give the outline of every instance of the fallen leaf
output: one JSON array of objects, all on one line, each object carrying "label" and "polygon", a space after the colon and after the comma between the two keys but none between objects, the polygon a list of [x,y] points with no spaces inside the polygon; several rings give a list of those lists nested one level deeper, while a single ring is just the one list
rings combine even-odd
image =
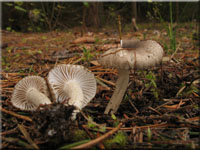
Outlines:
[{"label": "fallen leaf", "polygon": [[91,37],[82,37],[78,38],[70,43],[73,43],[71,44],[85,43],[94,43],[95,42],[95,38]]}]

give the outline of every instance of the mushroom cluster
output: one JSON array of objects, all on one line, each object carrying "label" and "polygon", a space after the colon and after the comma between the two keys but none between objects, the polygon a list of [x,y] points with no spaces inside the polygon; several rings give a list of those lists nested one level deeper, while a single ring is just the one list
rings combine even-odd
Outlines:
[{"label": "mushroom cluster", "polygon": [[[55,97],[57,102],[63,102],[66,106],[73,105],[79,109],[81,109],[87,105],[94,97],[96,93],[96,80],[94,76],[90,71],[79,65],[72,65],[68,64],[68,65],[63,64],[57,66],[50,71],[48,77],[48,81],[53,97]],[[22,110],[34,111],[41,105],[48,104],[52,103],[48,96],[48,89],[46,81],[42,77],[36,76],[28,76],[19,81],[16,85],[13,92],[11,100],[12,104],[16,107]]]},{"label": "mushroom cluster", "polygon": [[121,41],[121,47],[119,48],[114,48],[107,51],[101,55],[98,61],[100,64],[106,67],[110,67],[115,68],[118,70],[118,79],[116,83],[116,88],[108,104],[104,113],[106,114],[111,113],[115,113],[118,109],[121,102],[128,86],[129,78],[129,74],[131,69],[143,69],[147,68],[152,67],[160,63],[164,54],[164,53],[163,49],[161,45],[155,41],[151,40],[141,41],[126,40],[128,41]]}]

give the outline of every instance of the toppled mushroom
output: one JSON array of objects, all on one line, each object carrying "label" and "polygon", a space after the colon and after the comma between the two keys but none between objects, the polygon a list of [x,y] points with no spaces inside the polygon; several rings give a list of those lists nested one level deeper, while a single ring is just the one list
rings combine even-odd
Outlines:
[{"label": "toppled mushroom", "polygon": [[69,64],[65,65],[66,64],[61,64],[54,68],[49,72],[48,79],[49,84],[52,91],[55,96],[57,102],[65,102],[65,105],[73,105],[81,109],[86,106],[95,95],[96,93],[96,80],[93,74],[83,67],[79,65],[73,65]]},{"label": "toppled mushroom", "polygon": [[[122,100],[125,92],[128,86],[130,69],[142,69],[152,67],[161,62],[164,53],[163,49],[160,44],[159,45],[156,41],[150,40],[146,40],[148,41],[132,41],[132,43],[129,41],[124,42],[125,46],[123,45],[123,41],[121,41],[121,44],[122,48],[117,48],[111,49],[102,54],[99,59],[98,62],[102,65],[106,67],[112,67],[118,69],[118,79],[116,83],[116,88],[108,104],[104,113],[106,114],[111,113],[111,114],[116,112],[117,111]],[[125,48],[122,47],[127,47]]]},{"label": "toppled mushroom", "polygon": [[37,109],[39,105],[48,104],[52,103],[51,102],[47,96],[48,94],[46,82],[42,77],[38,76],[28,76],[19,81],[16,85],[13,92],[11,100],[12,104],[16,107],[21,109],[22,110],[28,110],[32,111]]}]

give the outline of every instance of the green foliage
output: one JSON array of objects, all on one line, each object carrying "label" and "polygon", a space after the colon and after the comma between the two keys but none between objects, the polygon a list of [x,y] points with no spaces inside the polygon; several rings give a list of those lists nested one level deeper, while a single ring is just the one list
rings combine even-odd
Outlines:
[{"label": "green foliage", "polygon": [[90,141],[91,140],[88,139],[80,141],[74,143],[65,145],[59,148],[59,150],[67,150],[72,148],[73,147],[86,143]]},{"label": "green foliage", "polygon": [[113,113],[111,116],[113,120],[117,120],[117,118]]},{"label": "green foliage", "polygon": [[43,53],[41,49],[39,49],[36,51],[38,54],[42,54]]},{"label": "green foliage", "polygon": [[15,46],[10,46],[6,48],[6,50],[8,53],[12,53],[12,51],[14,47]]},{"label": "green foliage", "polygon": [[86,132],[82,130],[78,129],[74,131],[73,141],[79,141],[87,139],[88,137]]},{"label": "green foliage", "polygon": [[95,39],[95,44],[97,44],[101,42],[101,41],[97,36]]},{"label": "green foliage", "polygon": [[103,126],[98,126],[96,125],[91,117],[87,117],[89,118],[88,122],[86,126],[87,126],[87,128],[100,132],[105,132],[106,130],[106,126],[102,125]]},{"label": "green foliage", "polygon": [[47,38],[47,36],[42,36],[42,40],[46,40]]},{"label": "green foliage", "polygon": [[91,50],[89,50],[84,47],[83,48],[83,59],[82,57],[83,61],[89,62],[92,58],[93,56],[90,51]]},{"label": "green foliage", "polygon": [[115,134],[115,136],[113,138],[109,139],[104,142],[105,146],[105,148],[111,149],[114,148],[124,148],[122,147],[126,146],[127,142],[127,138],[128,139],[124,132],[120,131],[119,130],[117,134]]},{"label": "green foliage", "polygon": [[194,141],[190,141],[192,142],[190,143],[186,146],[186,149],[193,150],[197,149],[196,148],[195,143],[194,145]]},{"label": "green foliage", "polygon": [[7,27],[6,29],[7,31],[11,31],[13,29],[11,27]]},{"label": "green foliage", "polygon": [[191,86],[187,87],[184,95],[187,96],[189,96],[193,93],[199,93],[200,91],[198,88],[193,85],[189,85]]},{"label": "green foliage", "polygon": [[7,2],[4,4],[10,7],[13,6],[13,3]]},{"label": "green foliage", "polygon": [[113,125],[115,128],[118,124],[119,125],[120,122],[114,114],[111,115],[111,116],[114,121],[113,124]]},{"label": "green foliage", "polygon": [[172,2],[169,2],[170,14],[170,25],[168,29],[168,33],[170,40],[170,48],[175,51],[176,49],[176,31],[177,30],[173,29],[173,17],[172,12],[173,14],[172,9]]},{"label": "green foliage", "polygon": [[83,2],[83,5],[88,8],[89,8],[89,3],[87,2]]},{"label": "green foliage", "polygon": [[38,16],[40,14],[40,10],[38,9],[33,9],[32,11],[35,16]]},{"label": "green foliage", "polygon": [[176,96],[181,96],[188,97],[193,93],[199,93],[200,91],[194,84],[190,84],[189,86],[186,86],[185,83],[182,83],[180,87],[180,89],[184,87],[184,86],[186,87],[182,90],[184,91],[182,91]]},{"label": "green foliage", "polygon": [[154,97],[158,100],[159,100],[159,93],[156,82],[156,76],[150,71],[149,73],[145,75],[145,78],[149,80],[150,82],[145,84],[146,89],[147,88],[151,88],[150,89],[153,93]]},{"label": "green foliage", "polygon": [[96,127],[97,126],[93,123],[93,119],[89,116],[88,119],[89,119],[87,124],[87,128],[88,128],[92,129]]},{"label": "green foliage", "polygon": [[152,134],[150,127],[149,129],[148,127],[147,132],[148,142],[151,142]]},{"label": "green foliage", "polygon": [[[4,17],[2,22],[3,28],[10,27],[17,31],[41,31],[61,29],[71,28],[72,27],[81,25],[81,22],[83,22],[83,13],[86,17],[85,21],[86,25],[91,26],[95,24],[92,20],[98,19],[101,26],[104,27],[107,25],[112,25],[112,28],[116,30],[117,28],[117,15],[121,15],[122,27],[127,24],[130,24],[131,16],[131,12],[132,6],[129,2],[109,3],[102,3],[97,5],[96,9],[98,9],[97,13],[91,14],[96,10],[93,10],[95,5],[89,2],[76,2],[64,3],[56,1],[52,2],[41,2],[37,3],[33,2],[26,2],[17,1],[13,2],[6,2],[2,3],[2,13]],[[153,17],[160,20],[162,15],[162,21],[164,22],[170,20],[170,16],[171,17],[176,15],[176,11],[172,11],[172,4],[166,3],[154,2],[150,3],[146,2],[147,3],[138,3],[137,6],[138,8],[142,8],[143,11],[137,11],[137,15],[140,20],[146,20],[146,11],[148,18],[152,19]],[[191,21],[195,19],[198,20],[199,17],[198,12],[198,2],[191,3],[185,2],[183,3],[179,3],[179,19],[181,21]],[[172,35],[169,31],[169,36],[173,39],[175,35]],[[168,26],[165,24],[166,28],[169,28],[168,30],[171,30]],[[173,5],[173,10],[177,6]],[[126,27],[122,29],[126,29]],[[171,7],[171,9],[168,8]],[[85,13],[82,12],[85,11]]]},{"label": "green foliage", "polygon": [[19,6],[15,6],[15,9],[19,11],[24,12],[25,12],[26,14],[27,10]]},{"label": "green foliage", "polygon": [[[169,2],[169,11],[170,17],[169,15],[170,19],[170,24],[167,23],[163,18],[160,11],[159,6],[159,5],[163,5],[159,3],[155,3],[153,10],[154,15],[153,15],[149,12],[147,12],[147,16],[151,19],[152,19],[156,18],[155,19],[160,21],[167,32],[168,36],[170,40],[170,46],[169,46],[174,52],[176,49],[176,31],[174,27],[173,29],[173,17],[172,2]],[[165,48],[167,48],[166,45]]]}]

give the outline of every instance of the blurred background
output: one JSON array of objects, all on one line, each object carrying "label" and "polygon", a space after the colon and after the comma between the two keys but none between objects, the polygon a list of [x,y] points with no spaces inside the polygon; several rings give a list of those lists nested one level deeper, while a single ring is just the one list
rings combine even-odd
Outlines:
[{"label": "blurred background", "polygon": [[118,26],[117,19],[118,21],[118,15],[121,15],[122,31],[130,28],[132,24],[132,18],[136,19],[138,23],[159,22],[157,23],[168,22],[173,21],[178,23],[189,22],[193,22],[197,21],[199,16],[198,11],[199,2],[133,2],[2,2],[2,29],[11,31],[28,32],[39,32],[55,30],[67,30],[67,29],[79,26],[82,30],[87,31],[88,28],[93,28],[97,30],[103,27],[109,26],[113,28]]}]

